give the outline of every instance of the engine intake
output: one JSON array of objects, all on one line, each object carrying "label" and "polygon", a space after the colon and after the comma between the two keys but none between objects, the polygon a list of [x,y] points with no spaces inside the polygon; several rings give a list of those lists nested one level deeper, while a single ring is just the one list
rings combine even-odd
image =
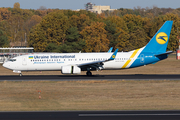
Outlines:
[{"label": "engine intake", "polygon": [[61,73],[64,74],[80,74],[81,73],[81,69],[79,67],[75,66],[62,66],[62,67]]}]

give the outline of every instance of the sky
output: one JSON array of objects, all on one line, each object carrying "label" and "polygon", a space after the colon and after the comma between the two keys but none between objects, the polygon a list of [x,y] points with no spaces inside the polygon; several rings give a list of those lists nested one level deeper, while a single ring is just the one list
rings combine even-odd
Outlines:
[{"label": "sky", "polygon": [[180,8],[180,0],[0,0],[0,7],[9,7],[13,8],[14,3],[19,2],[20,4],[20,8],[25,9],[39,9],[41,5],[47,8],[54,9],[58,8],[59,9],[70,9],[74,10],[79,9],[83,9],[85,8],[84,5],[89,2],[93,3],[94,4],[104,6],[102,5],[107,5],[111,6],[111,9],[128,8],[133,9],[133,8],[138,6],[142,8],[146,8],[147,7],[151,8],[154,6],[161,8],[172,8],[177,9],[175,8]]}]

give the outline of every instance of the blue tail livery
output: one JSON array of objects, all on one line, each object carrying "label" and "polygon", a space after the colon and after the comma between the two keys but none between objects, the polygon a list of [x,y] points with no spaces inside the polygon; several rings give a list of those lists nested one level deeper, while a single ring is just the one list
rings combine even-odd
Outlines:
[{"label": "blue tail livery", "polygon": [[146,46],[145,46],[138,51],[140,51],[138,56],[136,57],[139,59],[137,59],[132,63],[130,67],[135,67],[148,64],[155,63],[161,60],[166,59],[168,54],[172,53],[172,51],[170,51],[166,52],[167,47],[170,36],[171,29],[173,24],[173,21],[166,21],[163,25],[153,37]]}]

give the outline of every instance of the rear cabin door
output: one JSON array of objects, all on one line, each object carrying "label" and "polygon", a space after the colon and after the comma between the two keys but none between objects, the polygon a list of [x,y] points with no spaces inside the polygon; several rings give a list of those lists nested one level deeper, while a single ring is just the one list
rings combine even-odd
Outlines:
[{"label": "rear cabin door", "polygon": [[141,54],[140,57],[140,63],[144,63],[144,54]]}]

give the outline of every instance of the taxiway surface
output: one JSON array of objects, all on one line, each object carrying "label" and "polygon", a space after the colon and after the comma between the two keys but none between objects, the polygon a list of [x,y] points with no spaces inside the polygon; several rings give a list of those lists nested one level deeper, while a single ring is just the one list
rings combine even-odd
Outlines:
[{"label": "taxiway surface", "polygon": [[9,76],[0,76],[0,81],[8,80],[11,81],[25,81],[23,80],[29,81],[27,80],[31,81],[46,80],[63,81],[81,80],[180,80],[180,74],[176,75],[178,74],[128,74],[126,75],[94,75],[90,76],[82,75],[31,75],[21,76],[21,77],[17,75]]},{"label": "taxiway surface", "polygon": [[161,120],[159,119],[166,120],[179,120],[180,118],[180,111],[54,111],[50,112],[0,112],[0,119],[3,120],[61,120],[59,119],[68,120],[73,120],[71,119],[80,120],[97,120],[101,119],[106,120],[145,120]]}]

